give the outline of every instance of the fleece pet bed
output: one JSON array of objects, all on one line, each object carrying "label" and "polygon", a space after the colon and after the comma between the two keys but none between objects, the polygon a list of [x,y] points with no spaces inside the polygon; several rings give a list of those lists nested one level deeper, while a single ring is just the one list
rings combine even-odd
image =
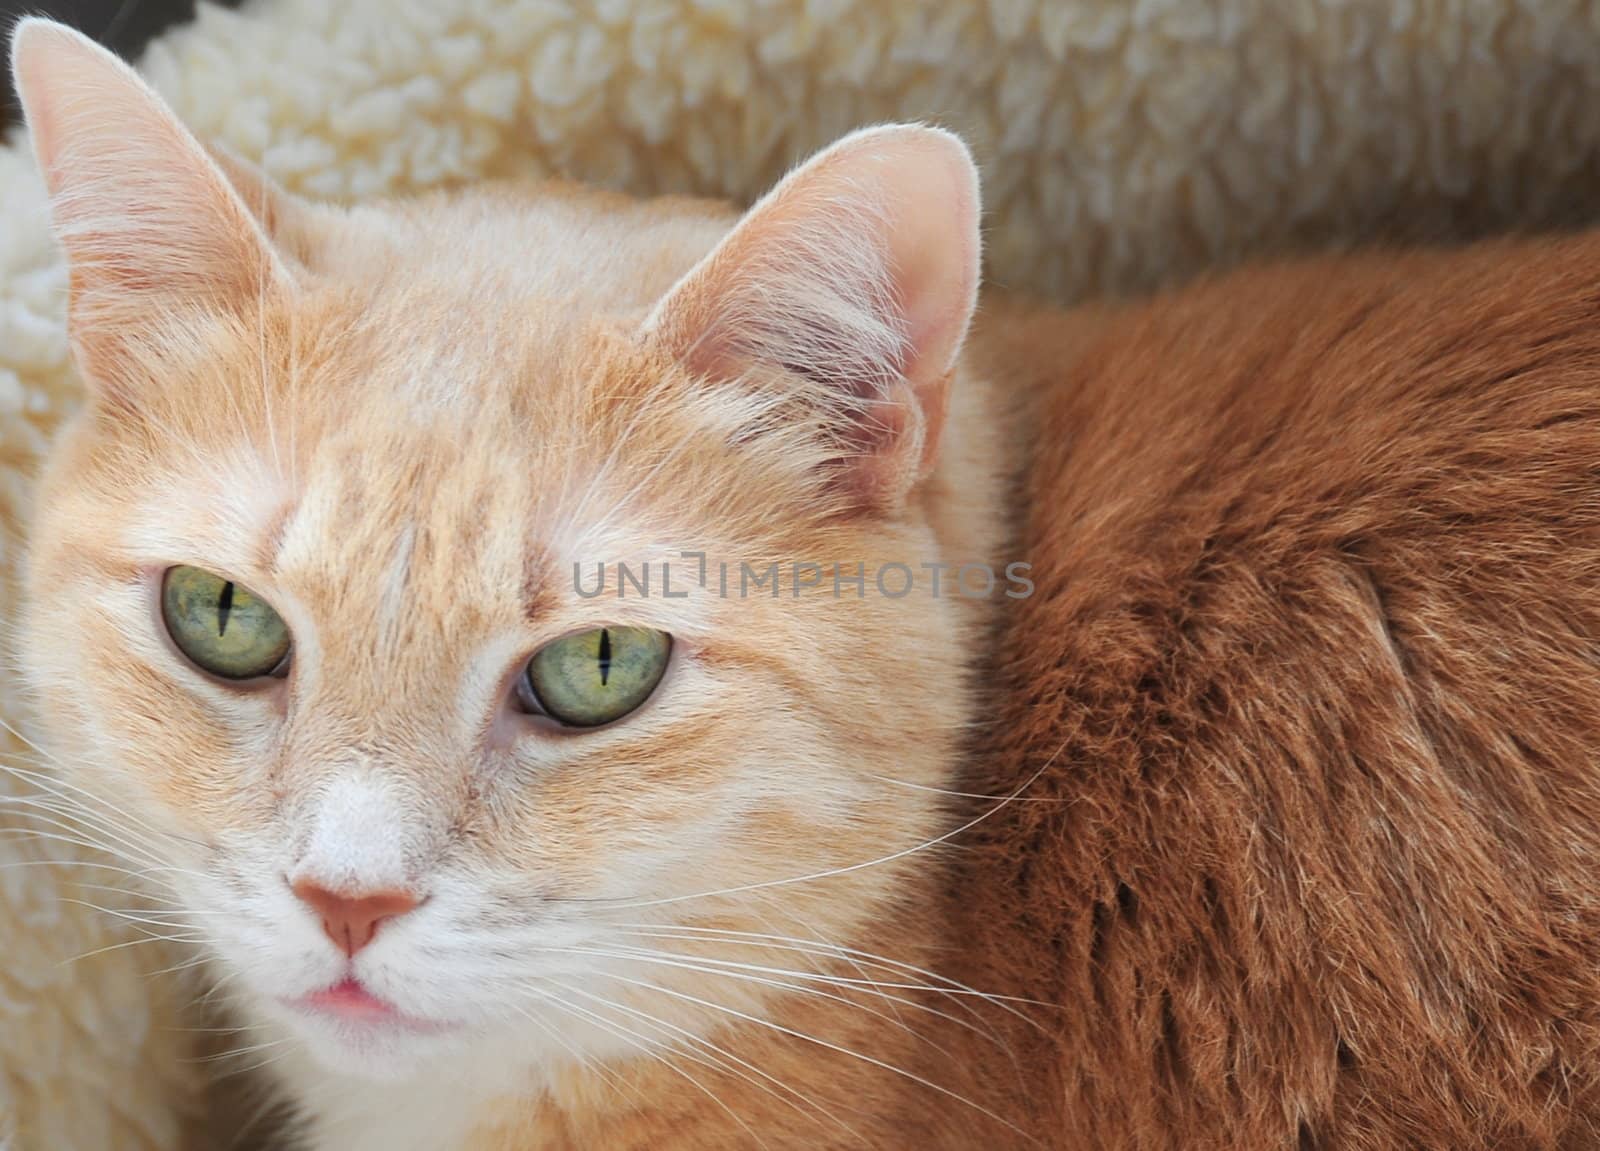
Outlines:
[{"label": "fleece pet bed", "polygon": [[[1255,252],[1395,232],[1449,239],[1497,227],[1569,223],[1587,217],[1600,179],[1600,7],[1585,0],[396,0],[255,0],[236,13],[203,6],[196,21],[153,42],[140,66],[198,131],[257,161],[289,187],[315,196],[354,199],[491,177],[563,174],[637,192],[692,191],[748,200],[803,154],[864,122],[920,117],[960,130],[985,167],[989,272],[996,281],[1065,298],[1145,289]],[[181,977],[149,975],[175,961],[164,944],[139,943],[139,930],[88,908],[90,887],[118,877],[72,841],[18,836],[19,802],[36,784],[1,773],[0,858],[0,1145],[11,1151],[131,1151],[178,1146],[201,1092]],[[65,269],[47,234],[44,199],[20,138],[0,150],[0,655],[0,720],[25,732],[28,720],[11,673],[12,618],[32,475],[55,425],[79,398],[63,333]],[[47,770],[34,752],[0,728],[0,763]]]}]

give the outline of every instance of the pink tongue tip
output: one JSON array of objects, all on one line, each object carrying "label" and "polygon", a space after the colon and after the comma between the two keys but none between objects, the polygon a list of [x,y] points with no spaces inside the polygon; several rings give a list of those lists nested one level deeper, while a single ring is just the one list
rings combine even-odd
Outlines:
[{"label": "pink tongue tip", "polygon": [[346,1017],[370,1017],[391,1015],[395,1012],[391,1006],[373,995],[354,979],[348,978],[333,987],[308,995],[307,1002],[312,1006]]}]

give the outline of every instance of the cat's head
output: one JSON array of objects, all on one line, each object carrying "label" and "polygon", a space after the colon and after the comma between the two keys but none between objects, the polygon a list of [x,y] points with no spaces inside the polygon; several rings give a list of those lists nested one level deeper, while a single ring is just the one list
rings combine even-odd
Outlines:
[{"label": "cat's head", "polygon": [[15,72],[71,272],[70,335],[90,398],[57,450],[41,492],[31,549],[24,657],[56,752],[91,801],[85,827],[171,891],[169,922],[216,951],[237,999],[288,1024],[331,1066],[382,1072],[501,1033],[564,1051],[627,1051],[640,1040],[593,1018],[600,1003],[648,1001],[654,1017],[699,1032],[734,1012],[757,1013],[780,980],[736,977],[755,937],[848,943],[897,896],[942,821],[938,799],[964,719],[960,604],[874,580],[885,566],[962,558],[941,555],[928,493],[953,369],[976,300],[977,176],[962,144],[937,130],[895,126],[852,135],[799,169],[741,219],[700,201],[641,203],[565,187],[486,190],[350,211],[296,201],[247,168],[206,152],[129,68],[62,27],[28,20],[14,39]]}]

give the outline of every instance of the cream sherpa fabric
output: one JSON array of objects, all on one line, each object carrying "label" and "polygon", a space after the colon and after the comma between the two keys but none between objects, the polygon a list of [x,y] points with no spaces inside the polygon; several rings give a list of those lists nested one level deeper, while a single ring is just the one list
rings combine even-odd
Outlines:
[{"label": "cream sherpa fabric", "polygon": [[[990,270],[999,281],[1072,299],[1093,291],[1140,289],[1255,250],[1370,233],[1396,219],[1413,232],[1451,236],[1503,224],[1532,225],[1589,216],[1600,146],[1600,4],[1583,0],[425,0],[258,0],[236,15],[213,9],[151,46],[143,68],[202,135],[220,139],[305,194],[354,198],[492,176],[560,173],[640,192],[687,190],[749,199],[799,156],[861,123],[902,117],[937,120],[966,134],[985,166]],[[72,857],[71,844],[0,836],[0,1143],[11,1130],[18,1151],[101,1151],[173,1146],[191,1087],[175,1005],[182,992],[142,973],[169,960],[147,946],[120,948],[62,967],[59,960],[133,938],[66,897],[80,871],[12,864]],[[0,154],[0,608],[13,604],[28,485],[52,428],[78,396],[62,336],[64,269],[46,236],[43,197],[19,146]],[[21,724],[20,701],[0,670],[0,719]],[[0,775],[0,795],[29,789]],[[12,741],[0,753],[15,763],[25,750]],[[0,653],[12,633],[0,618]]]}]

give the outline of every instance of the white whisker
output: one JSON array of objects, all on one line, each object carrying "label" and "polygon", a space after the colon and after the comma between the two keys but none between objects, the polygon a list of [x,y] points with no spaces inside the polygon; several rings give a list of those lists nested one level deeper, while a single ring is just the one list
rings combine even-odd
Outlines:
[{"label": "white whisker", "polygon": [[[862,1140],[860,1133],[810,1097],[704,1037],[649,1013],[561,983],[557,983],[563,990],[613,1009],[623,1011],[647,1024],[661,1028],[707,1050],[720,1060],[737,1065],[723,1068],[728,1073],[733,1074],[803,1114],[800,1103],[830,1120],[855,1139]],[[751,1076],[757,1076],[795,1098],[786,1098]]]},{"label": "white whisker", "polygon": [[[546,1001],[557,1008],[588,1019],[597,1026],[622,1039],[626,1042],[631,1042],[642,1052],[676,1073],[694,1086],[725,1112],[760,1145],[765,1148],[767,1144],[741,1117],[718,1096],[676,1063],[654,1051],[648,1042],[636,1032],[612,1021],[606,1020],[591,1010],[577,1006],[557,996],[546,993]],[[693,1061],[704,1063],[691,1056],[685,1056]]]},{"label": "white whisker", "polygon": [[740,1010],[679,991],[612,973],[609,977],[625,983],[691,1003],[797,1039],[815,1044],[824,1048],[898,1075],[971,1108],[1007,1128],[1033,1145],[1039,1142],[1013,1123],[986,1107],[922,1076],[869,1055]]},{"label": "white whisker", "polygon": [[991,808],[951,830],[906,848],[872,859],[808,874],[649,900],[614,903],[613,911],[665,905],[762,890],[837,877],[903,859],[949,842],[992,817],[1033,785],[1055,761],[1063,749],[1059,748],[1013,792]]}]

